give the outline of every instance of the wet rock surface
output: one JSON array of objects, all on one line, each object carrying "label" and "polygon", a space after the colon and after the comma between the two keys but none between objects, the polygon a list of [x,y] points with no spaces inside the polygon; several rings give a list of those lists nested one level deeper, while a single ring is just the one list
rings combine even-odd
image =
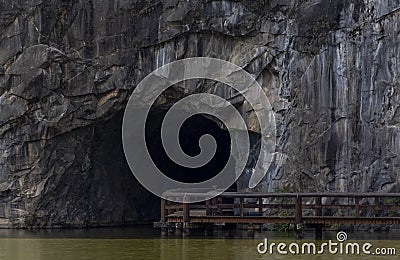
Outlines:
[{"label": "wet rock surface", "polygon": [[[400,75],[400,1],[324,1],[320,0],[248,1],[183,1],[179,0],[147,1],[114,0],[62,1],[26,0],[10,1],[1,0],[0,5],[0,224],[5,227],[39,226],[44,227],[126,224],[157,218],[158,201],[144,190],[131,174],[125,162],[120,141],[121,121],[123,110],[133,89],[148,73],[169,62],[188,57],[205,56],[228,60],[244,68],[261,83],[276,113],[277,125],[277,148],[275,160],[260,188],[266,191],[371,191],[400,192],[400,95],[399,91]],[[157,105],[165,107],[187,94],[204,91],[230,98],[231,92],[213,82],[199,84],[192,82],[167,91]],[[246,121],[253,131],[257,129],[253,112],[247,110]]]}]

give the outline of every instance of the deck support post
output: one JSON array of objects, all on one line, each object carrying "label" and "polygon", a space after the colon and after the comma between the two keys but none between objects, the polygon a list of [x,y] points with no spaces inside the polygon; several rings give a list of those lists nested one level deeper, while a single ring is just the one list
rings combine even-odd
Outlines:
[{"label": "deck support post", "polygon": [[183,223],[183,227],[182,234],[183,237],[189,237],[191,232],[190,231],[190,224],[188,223]]},{"label": "deck support post", "polygon": [[161,230],[161,236],[163,237],[168,236],[168,227],[162,227]]},{"label": "deck support post", "polygon": [[249,224],[247,228],[247,231],[248,237],[254,237],[254,232],[255,226],[254,228],[253,224]]},{"label": "deck support post", "polygon": [[213,234],[213,225],[211,224],[207,224],[205,227],[204,233],[206,237],[212,236]]},{"label": "deck support post", "polygon": [[183,234],[183,224],[181,223],[175,223],[175,235],[178,236],[182,236]]},{"label": "deck support post", "polygon": [[315,240],[322,240],[323,234],[323,225],[321,224],[316,224],[315,229]]}]

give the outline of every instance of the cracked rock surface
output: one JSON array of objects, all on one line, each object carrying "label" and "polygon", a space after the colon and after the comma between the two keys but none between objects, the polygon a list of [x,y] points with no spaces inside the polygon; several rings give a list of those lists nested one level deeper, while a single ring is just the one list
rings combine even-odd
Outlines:
[{"label": "cracked rock surface", "polygon": [[[122,113],[130,94],[138,83],[153,70],[169,62],[188,57],[206,56],[228,60],[244,68],[261,83],[276,113],[277,127],[277,149],[274,162],[262,184],[263,191],[287,191],[400,192],[400,1],[360,0],[202,1],[164,0],[160,1],[122,0],[51,1],[41,0],[0,0],[0,227],[27,227],[88,226],[125,224],[157,218],[159,205],[157,199],[146,192],[131,174],[124,159],[120,142]],[[159,106],[165,106],[189,93],[210,92],[231,99],[231,93],[212,81],[199,85],[193,82],[175,88],[159,101]],[[246,120],[251,129],[257,129],[254,115],[249,108]]]}]

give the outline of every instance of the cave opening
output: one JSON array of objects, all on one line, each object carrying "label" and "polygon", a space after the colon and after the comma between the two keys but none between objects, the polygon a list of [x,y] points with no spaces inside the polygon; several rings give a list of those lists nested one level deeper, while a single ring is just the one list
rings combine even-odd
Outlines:
[{"label": "cave opening", "polygon": [[[170,159],[163,148],[161,137],[161,125],[165,115],[169,111],[166,109],[152,109],[146,122],[146,144],[153,161],[159,170],[172,179],[186,183],[196,183],[205,181],[212,178],[222,171],[228,161],[230,154],[231,139],[228,131],[221,128],[221,123],[218,119],[200,114],[193,115],[185,121],[179,131],[179,143],[183,151],[190,156],[197,156],[201,151],[199,145],[200,137],[206,134],[212,135],[215,138],[217,145],[215,156],[204,166],[196,168],[189,168],[179,165]],[[228,169],[233,172],[235,169]]]},{"label": "cave opening", "polygon": [[[98,208],[96,212],[99,218],[114,224],[125,224],[155,221],[159,218],[160,199],[148,191],[139,183],[132,173],[126,160],[122,143],[122,131],[123,111],[116,114],[109,120],[103,124],[95,127],[94,134],[92,162],[93,166],[89,173],[92,184],[89,192],[95,201]],[[200,153],[199,140],[202,135],[209,134],[213,136],[218,144],[215,156],[204,166],[197,168],[186,168],[176,164],[168,157],[162,145],[160,131],[162,121],[168,109],[155,108],[150,111],[146,123],[146,144],[149,152],[156,166],[167,176],[175,180],[187,183],[193,183],[207,180],[218,174],[225,166],[230,155],[230,137],[229,132],[221,128],[216,120],[200,115],[195,115],[186,120],[180,130],[179,140],[183,151],[190,156],[194,156]],[[236,192],[236,183],[228,190]]]}]

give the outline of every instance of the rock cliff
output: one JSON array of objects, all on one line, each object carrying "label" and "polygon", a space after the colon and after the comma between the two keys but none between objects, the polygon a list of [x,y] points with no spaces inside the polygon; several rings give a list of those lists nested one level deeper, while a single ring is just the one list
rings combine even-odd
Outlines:
[{"label": "rock cliff", "polygon": [[[120,140],[122,113],[132,90],[148,73],[169,62],[188,57],[206,56],[228,60],[244,68],[261,83],[271,102],[277,118],[277,148],[276,159],[263,184],[266,191],[373,191],[400,192],[400,1],[360,0],[276,0],[264,1],[102,0],[56,1],[40,0],[0,0],[0,225],[4,227],[47,226],[89,226],[133,223],[157,217],[159,205],[156,198],[146,192],[131,174],[125,161]],[[165,103],[172,102],[188,92],[183,86],[165,94]],[[213,82],[189,89],[194,92],[212,90],[215,86]]]}]

